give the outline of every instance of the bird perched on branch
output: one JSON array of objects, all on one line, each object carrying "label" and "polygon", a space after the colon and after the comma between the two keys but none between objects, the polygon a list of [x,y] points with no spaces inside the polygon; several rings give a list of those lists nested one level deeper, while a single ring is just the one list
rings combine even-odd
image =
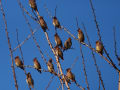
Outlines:
[{"label": "bird perched on branch", "polygon": [[38,10],[37,9],[36,0],[29,0],[29,4],[31,8],[37,12]]},{"label": "bird perched on branch", "polygon": [[96,50],[98,53],[103,54],[103,48],[104,48],[102,43],[100,41],[96,41]]},{"label": "bird perched on branch", "polygon": [[84,42],[84,35],[81,29],[79,27],[78,30],[78,39],[80,42]]},{"label": "bird perched on branch", "polygon": [[27,77],[26,80],[27,84],[33,88],[34,88],[34,79],[33,81],[32,77],[30,73],[27,73]]},{"label": "bird perched on branch", "polygon": [[75,77],[73,73],[72,73],[70,68],[68,68],[66,69],[67,73],[66,74],[67,78],[76,83]]},{"label": "bird perched on branch", "polygon": [[56,32],[54,36],[54,37],[56,45],[57,46],[61,46],[59,47],[63,48],[62,42],[58,34]]},{"label": "bird perched on branch", "polygon": [[56,28],[62,29],[61,28],[61,27],[60,23],[55,15],[53,18],[53,24],[55,27]]},{"label": "bird perched on branch", "polygon": [[57,75],[57,74],[54,69],[54,67],[52,63],[52,59],[51,57],[47,64],[48,70],[49,72],[55,74],[53,75]]},{"label": "bird perched on branch", "polygon": [[66,50],[70,49],[72,45],[72,43],[71,38],[69,38],[65,41],[64,46],[63,52],[65,50]]},{"label": "bird perched on branch", "polygon": [[42,28],[45,33],[47,28],[48,29],[47,25],[45,21],[42,16],[39,16],[39,22],[41,26],[41,28]]},{"label": "bird perched on branch", "polygon": [[37,69],[37,71],[41,73],[41,66],[37,59],[38,58],[34,58],[33,60],[35,69]]},{"label": "bird perched on branch", "polygon": [[20,60],[19,56],[16,56],[15,58],[15,62],[16,66],[24,70],[24,66],[22,61]]},{"label": "bird perched on branch", "polygon": [[64,60],[63,56],[63,52],[61,50],[57,45],[55,48],[55,51],[58,57],[59,57],[63,60]]},{"label": "bird perched on branch", "polygon": [[70,80],[65,74],[64,76],[64,80],[62,77],[63,83],[65,83],[65,78],[67,82],[71,84],[70,81]]}]

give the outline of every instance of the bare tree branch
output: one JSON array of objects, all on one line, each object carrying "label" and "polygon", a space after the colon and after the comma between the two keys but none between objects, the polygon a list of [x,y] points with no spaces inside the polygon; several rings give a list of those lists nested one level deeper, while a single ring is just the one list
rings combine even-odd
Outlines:
[{"label": "bare tree branch", "polygon": [[113,33],[114,39],[114,43],[115,55],[119,63],[120,66],[120,60],[118,55],[117,52],[116,39],[116,30],[114,26],[113,28]]},{"label": "bare tree branch", "polygon": [[72,64],[70,68],[72,69],[73,68],[75,64],[78,60],[79,56],[78,58],[78,55]]},{"label": "bare tree branch", "polygon": [[44,89],[47,90],[48,89],[53,80],[54,76],[53,75],[50,79],[50,80],[46,88]]},{"label": "bare tree branch", "polygon": [[[100,80],[103,88],[103,90],[105,90],[104,84],[102,79],[101,73],[98,66],[96,62],[96,59],[94,54],[92,50],[92,56],[94,61],[95,67],[96,67],[97,73],[98,73],[99,79]],[[87,31],[86,31],[85,25],[82,23],[82,26],[83,26],[90,47],[91,46],[90,40],[89,40],[89,37],[88,37]],[[100,85],[99,85],[99,88],[100,88]],[[100,84],[100,83],[99,83]]]},{"label": "bare tree branch", "polygon": [[98,36],[100,41],[102,41],[101,38],[100,31],[96,17],[95,11],[92,3],[92,0],[88,0],[90,1],[90,5],[92,10],[92,13],[94,17],[94,21],[96,25]]},{"label": "bare tree branch", "polygon": [[25,40],[21,42],[18,46],[13,49],[12,52],[13,52],[18,48],[22,46],[28,39],[29,41],[29,37],[30,39],[33,33],[34,36],[34,32],[35,34],[38,30],[38,29],[40,26],[34,30],[32,34],[29,34]]},{"label": "bare tree branch", "polygon": [[76,84],[75,82],[76,86],[83,90],[84,90],[86,89],[81,86],[76,82]]},{"label": "bare tree branch", "polygon": [[80,46],[80,51],[82,58],[83,69],[84,73],[87,86],[87,89],[90,90],[88,81],[87,76],[86,68],[85,67],[84,56],[82,50],[81,43]]},{"label": "bare tree branch", "polygon": [[46,10],[50,18],[54,18],[53,17],[49,11],[45,3],[44,7]]},{"label": "bare tree branch", "polygon": [[3,18],[5,25],[5,29],[6,35],[8,42],[9,50],[12,62],[12,68],[13,76],[15,83],[16,90],[18,90],[18,86],[15,72],[14,64],[13,53],[12,52],[10,40],[7,29],[7,22],[5,17],[5,13],[3,9],[3,7],[1,1],[2,0],[0,0],[0,4],[1,10],[3,17]]},{"label": "bare tree branch", "polygon": [[[60,71],[63,78],[65,77],[62,70],[61,65],[59,61],[59,60],[58,56],[57,56],[55,51],[49,39],[48,34],[47,32],[44,32],[49,45],[51,49],[54,54],[56,59],[57,65],[58,66]],[[67,81],[66,80],[65,78],[65,83],[68,90],[70,90],[70,88]]]},{"label": "bare tree branch", "polygon": [[120,90],[120,73],[119,71],[119,75],[118,86],[118,90]]}]

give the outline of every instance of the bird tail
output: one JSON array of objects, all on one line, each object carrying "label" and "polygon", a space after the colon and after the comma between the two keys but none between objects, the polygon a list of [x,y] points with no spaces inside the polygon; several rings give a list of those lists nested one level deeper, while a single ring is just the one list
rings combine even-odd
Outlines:
[{"label": "bird tail", "polygon": [[52,73],[56,76],[57,76],[57,74],[54,70]]},{"label": "bird tail", "polygon": [[34,88],[34,85],[31,85],[32,88]]},{"label": "bird tail", "polygon": [[23,70],[24,70],[24,67],[23,66],[19,67]]},{"label": "bird tail", "polygon": [[42,73],[41,70],[37,69],[37,71],[41,74]]}]

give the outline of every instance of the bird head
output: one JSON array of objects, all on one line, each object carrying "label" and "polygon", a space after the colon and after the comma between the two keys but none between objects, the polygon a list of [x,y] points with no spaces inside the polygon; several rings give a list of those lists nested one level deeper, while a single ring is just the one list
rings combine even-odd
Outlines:
[{"label": "bird head", "polygon": [[72,70],[69,68],[67,68],[66,71],[69,72]]},{"label": "bird head", "polygon": [[102,43],[98,40],[97,39],[96,44],[100,44]]},{"label": "bird head", "polygon": [[71,38],[69,36],[68,40],[71,41]]},{"label": "bird head", "polygon": [[82,31],[79,27],[77,31],[79,32],[77,33],[82,33]]},{"label": "bird head", "polygon": [[56,15],[55,17],[54,15],[53,19],[57,19]]},{"label": "bird head", "polygon": [[51,59],[50,57],[49,62],[52,63],[52,58]]},{"label": "bird head", "polygon": [[37,60],[36,56],[33,60],[35,63]]},{"label": "bird head", "polygon": [[18,59],[19,57],[20,56],[16,56],[15,59]]}]

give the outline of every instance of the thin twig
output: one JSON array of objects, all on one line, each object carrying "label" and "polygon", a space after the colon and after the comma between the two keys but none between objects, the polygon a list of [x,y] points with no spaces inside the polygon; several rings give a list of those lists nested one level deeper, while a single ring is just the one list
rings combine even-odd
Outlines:
[{"label": "thin twig", "polygon": [[28,35],[26,39],[19,44],[19,45],[15,47],[12,51],[13,52],[18,48],[22,46],[25,42],[31,38],[32,34],[33,34],[34,35],[38,30],[40,26],[36,28],[33,32],[33,33]]},{"label": "thin twig", "polygon": [[90,5],[92,10],[92,13],[94,17],[94,21],[96,25],[98,35],[100,42],[101,40],[100,30],[98,24],[98,23],[96,19],[96,16],[94,8],[92,2],[92,0],[88,0],[90,1]]},{"label": "thin twig", "polygon": [[[94,61],[94,65],[95,65],[99,78],[99,79],[100,80],[103,88],[103,90],[105,90],[105,87],[104,87],[104,82],[103,83],[102,76],[101,76],[101,73],[98,66],[96,62],[96,59],[95,56],[92,50],[92,56]],[[82,25],[84,29],[90,47],[91,46],[90,40],[90,41],[86,30],[86,28],[83,22]],[[99,83],[100,84],[100,83]],[[99,86],[100,86],[100,85]]]},{"label": "thin twig", "polygon": [[[45,52],[46,54],[49,59],[51,59],[51,58],[45,50]],[[52,58],[53,63],[56,64],[56,63]]]},{"label": "thin twig", "polygon": [[79,57],[77,56],[71,66],[71,70],[73,68]]},{"label": "thin twig", "polygon": [[77,16],[76,18],[76,22],[77,28],[79,28]]},{"label": "thin twig", "polygon": [[0,4],[1,10],[3,17],[3,18],[5,25],[5,29],[6,35],[8,42],[9,50],[12,62],[12,68],[13,76],[15,83],[16,90],[18,90],[18,86],[15,72],[14,64],[13,53],[12,52],[10,40],[7,29],[7,22],[5,17],[5,13],[3,9],[3,7],[1,1],[2,0],[0,0]]},{"label": "thin twig", "polygon": [[50,79],[50,80],[46,88],[44,89],[47,90],[48,89],[53,80],[54,76],[53,75]]},{"label": "thin twig", "polygon": [[54,18],[53,17],[49,11],[45,3],[44,8],[45,8],[47,12],[50,17],[50,18]]},{"label": "thin twig", "polygon": [[120,72],[118,73],[119,75],[118,86],[118,90],[120,90]]},{"label": "thin twig", "polygon": [[[25,68],[31,68],[36,69],[34,66],[28,65],[24,65]],[[37,70],[41,70],[43,72],[50,72],[47,70],[43,69],[39,69]]]},{"label": "thin twig", "polygon": [[76,83],[76,87],[77,85],[80,89],[84,90],[86,89],[81,86],[76,82],[75,85]]},{"label": "thin twig", "polygon": [[55,18],[56,16],[57,6],[56,5],[55,12]]},{"label": "thin twig", "polygon": [[113,31],[114,41],[114,47],[115,51],[114,52],[117,59],[119,63],[120,66],[120,62],[119,57],[117,52],[116,39],[116,31],[115,27],[113,27]]},{"label": "thin twig", "polygon": [[100,78],[99,81],[99,86],[98,90],[100,90]]},{"label": "thin twig", "polygon": [[80,52],[82,57],[83,69],[84,73],[87,86],[87,89],[90,90],[88,81],[87,76],[86,70],[85,66],[84,57],[82,50],[81,43],[80,46]]}]

